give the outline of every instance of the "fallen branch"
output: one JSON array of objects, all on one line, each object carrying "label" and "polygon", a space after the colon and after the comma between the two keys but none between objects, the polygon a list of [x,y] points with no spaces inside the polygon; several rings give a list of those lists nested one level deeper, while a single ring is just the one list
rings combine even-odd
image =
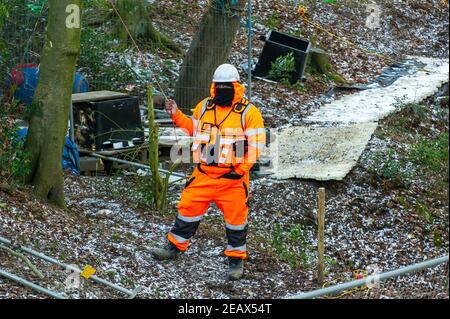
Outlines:
[{"label": "fallen branch", "polygon": [[4,184],[0,184],[0,189],[5,191],[9,191],[13,188],[8,184],[2,183]]},{"label": "fallen branch", "polygon": [[23,260],[30,268],[39,278],[40,279],[44,279],[45,276],[40,272],[34,264],[24,255],[14,250],[9,248],[2,245],[0,245],[0,249],[2,249],[6,251],[10,254]]}]

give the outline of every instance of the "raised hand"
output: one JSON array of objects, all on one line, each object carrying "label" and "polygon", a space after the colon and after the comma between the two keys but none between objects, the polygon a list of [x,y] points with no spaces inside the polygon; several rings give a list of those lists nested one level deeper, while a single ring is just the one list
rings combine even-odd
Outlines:
[{"label": "raised hand", "polygon": [[166,101],[165,105],[165,109],[167,113],[171,116],[172,116],[177,112],[178,108],[178,107],[175,101],[171,99],[170,99]]}]

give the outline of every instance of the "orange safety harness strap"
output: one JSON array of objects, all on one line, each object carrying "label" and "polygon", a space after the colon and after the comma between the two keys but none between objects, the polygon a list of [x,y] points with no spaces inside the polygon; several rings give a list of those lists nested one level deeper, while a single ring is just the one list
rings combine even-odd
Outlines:
[{"label": "orange safety harness strap", "polygon": [[[226,121],[233,112],[240,114],[242,116],[247,108],[251,105],[250,101],[244,99],[240,102],[235,104],[230,111],[222,121],[218,125],[217,122],[216,105],[212,101],[212,99],[210,99],[206,102],[206,106],[201,114],[199,119],[199,123],[200,123],[207,110],[208,111],[214,110],[214,124],[218,129]],[[239,179],[243,176],[229,172],[227,173],[215,178],[219,179],[221,178],[234,179]],[[198,163],[197,167],[200,172],[207,175],[207,174],[201,167],[202,163]],[[234,170],[233,164],[231,167],[222,167],[225,169],[230,169]],[[220,166],[214,165],[216,168]],[[243,123],[242,118],[240,123]]]}]

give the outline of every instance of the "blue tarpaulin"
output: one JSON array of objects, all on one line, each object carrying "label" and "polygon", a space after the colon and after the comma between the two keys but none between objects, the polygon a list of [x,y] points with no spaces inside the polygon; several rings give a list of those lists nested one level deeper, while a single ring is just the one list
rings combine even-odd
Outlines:
[{"label": "blue tarpaulin", "polygon": [[[62,157],[62,166],[63,170],[69,169],[74,175],[80,175],[80,161],[78,149],[76,144],[67,136]],[[28,132],[28,128],[23,128],[18,131],[18,136],[19,140],[25,140]]]},{"label": "blue tarpaulin", "polygon": [[74,141],[72,141],[70,137],[67,136],[64,148],[62,160],[62,165],[63,169],[68,169],[72,171],[75,175],[79,175],[80,173],[80,161],[79,154],[77,146]]},{"label": "blue tarpaulin", "polygon": [[[10,90],[12,85],[16,86],[15,87],[14,94],[14,98],[28,105],[32,104],[33,97],[38,84],[39,76],[39,69],[37,65],[29,64],[24,65],[19,65],[12,70],[6,82],[6,86],[7,90]],[[84,93],[89,91],[89,84],[86,78],[83,74],[77,72],[75,75],[74,81],[72,89],[72,93]]]}]

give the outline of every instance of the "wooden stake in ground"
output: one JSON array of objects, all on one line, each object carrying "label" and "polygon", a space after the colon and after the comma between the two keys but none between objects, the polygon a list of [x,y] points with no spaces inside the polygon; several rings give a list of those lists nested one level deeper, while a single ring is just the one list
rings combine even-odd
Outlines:
[{"label": "wooden stake in ground", "polygon": [[320,188],[318,196],[318,282],[321,287],[324,281],[324,235],[325,213],[325,188]]}]

